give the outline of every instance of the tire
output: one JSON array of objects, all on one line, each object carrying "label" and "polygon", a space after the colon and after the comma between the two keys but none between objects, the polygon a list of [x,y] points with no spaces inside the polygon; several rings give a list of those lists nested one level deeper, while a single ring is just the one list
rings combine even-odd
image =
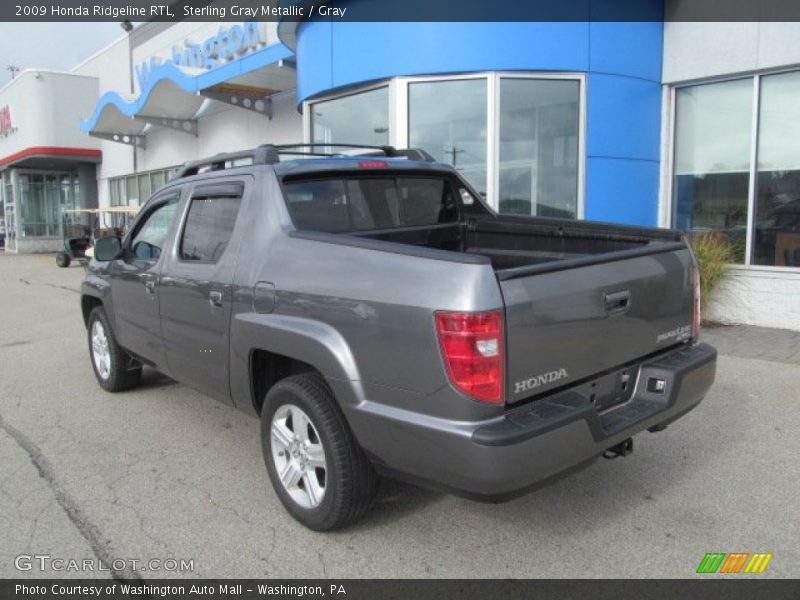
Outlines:
[{"label": "tire", "polygon": [[[377,477],[370,462],[354,438],[329,387],[319,375],[303,374],[289,377],[276,383],[266,395],[261,417],[261,435],[264,458],[270,479],[277,494],[286,509],[295,519],[312,530],[328,531],[340,528],[357,520],[369,509],[377,488]],[[309,427],[297,427],[298,416],[300,424],[307,419]],[[319,467],[320,458],[325,467]],[[288,484],[282,482],[281,473]]]},{"label": "tire", "polygon": [[70,256],[66,253],[62,251],[57,253],[56,258],[56,265],[62,268],[66,268],[70,266],[71,260]]},{"label": "tire", "polygon": [[97,306],[91,311],[87,325],[90,358],[95,375],[100,386],[108,392],[117,392],[132,388],[139,383],[141,376],[141,365],[136,361],[117,343],[105,312],[101,306]]}]

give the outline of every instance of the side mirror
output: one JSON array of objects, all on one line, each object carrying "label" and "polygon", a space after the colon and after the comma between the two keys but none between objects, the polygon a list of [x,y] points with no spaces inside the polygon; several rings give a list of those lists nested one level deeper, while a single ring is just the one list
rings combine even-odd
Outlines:
[{"label": "side mirror", "polygon": [[122,240],[118,237],[111,236],[102,238],[96,241],[94,249],[94,256],[97,261],[110,261],[119,258],[122,254]]}]

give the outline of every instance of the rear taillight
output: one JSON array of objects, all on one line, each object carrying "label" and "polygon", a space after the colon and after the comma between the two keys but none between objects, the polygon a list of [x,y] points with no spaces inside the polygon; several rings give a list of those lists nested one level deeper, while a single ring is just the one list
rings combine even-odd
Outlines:
[{"label": "rear taillight", "polygon": [[696,339],[699,334],[701,326],[701,292],[700,271],[696,265],[691,269],[693,289],[693,312],[692,333],[692,337]]},{"label": "rear taillight", "polygon": [[442,353],[450,381],[457,389],[478,400],[489,403],[499,404],[503,402],[503,314],[500,310],[478,313],[446,312],[438,312],[434,315]]}]

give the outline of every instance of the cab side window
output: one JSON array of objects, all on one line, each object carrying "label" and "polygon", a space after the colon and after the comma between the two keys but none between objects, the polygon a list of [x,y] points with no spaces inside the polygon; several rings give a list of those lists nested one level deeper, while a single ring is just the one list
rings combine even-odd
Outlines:
[{"label": "cab side window", "polygon": [[193,192],[180,244],[180,260],[210,263],[216,263],[223,254],[230,240],[234,228],[241,203],[244,188],[242,184],[221,184],[199,187]]},{"label": "cab side window", "polygon": [[149,214],[143,223],[139,226],[132,239],[130,247],[133,254],[137,259],[158,261],[171,225],[175,217],[178,205],[178,196],[168,199]]}]

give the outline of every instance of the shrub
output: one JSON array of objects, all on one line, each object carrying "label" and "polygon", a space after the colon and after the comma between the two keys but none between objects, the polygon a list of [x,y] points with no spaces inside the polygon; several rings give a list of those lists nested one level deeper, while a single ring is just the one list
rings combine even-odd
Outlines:
[{"label": "shrub", "polygon": [[703,314],[706,314],[706,308],[714,292],[727,275],[727,266],[734,261],[738,250],[729,242],[724,234],[710,232],[691,236],[689,240],[699,267],[700,274],[701,292],[703,307]]}]

